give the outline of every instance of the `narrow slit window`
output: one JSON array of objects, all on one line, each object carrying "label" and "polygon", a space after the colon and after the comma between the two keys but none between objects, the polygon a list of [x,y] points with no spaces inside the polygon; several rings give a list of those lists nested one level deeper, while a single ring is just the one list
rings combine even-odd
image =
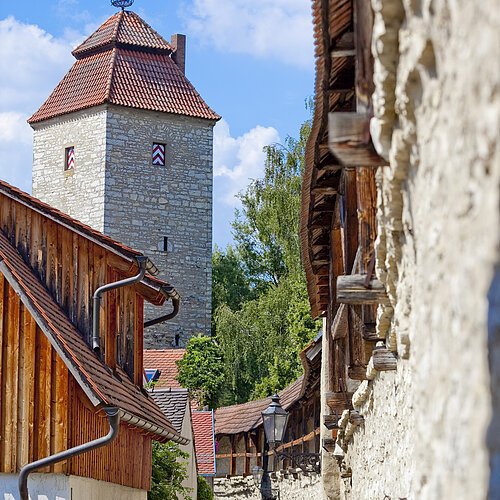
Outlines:
[{"label": "narrow slit window", "polygon": [[163,250],[164,252],[168,252],[168,237],[164,237],[163,240]]},{"label": "narrow slit window", "polygon": [[166,148],[165,144],[159,143],[153,143],[152,152],[152,164],[158,166],[165,166],[165,156]]},{"label": "narrow slit window", "polygon": [[70,146],[72,147],[67,147],[65,150],[65,165],[64,170],[67,171],[74,170],[75,164],[75,150],[74,146]]}]

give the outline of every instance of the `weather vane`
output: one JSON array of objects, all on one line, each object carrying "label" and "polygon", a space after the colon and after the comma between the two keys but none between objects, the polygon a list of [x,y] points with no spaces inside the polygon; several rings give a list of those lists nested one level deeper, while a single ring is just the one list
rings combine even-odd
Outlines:
[{"label": "weather vane", "polygon": [[120,8],[123,10],[126,8],[131,6],[134,2],[134,0],[111,0],[111,4],[116,7]]}]

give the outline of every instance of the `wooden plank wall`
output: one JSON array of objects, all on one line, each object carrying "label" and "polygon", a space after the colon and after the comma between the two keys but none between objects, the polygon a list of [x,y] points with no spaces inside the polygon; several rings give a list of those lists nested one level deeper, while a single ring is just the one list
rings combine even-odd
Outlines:
[{"label": "wooden plank wall", "polygon": [[[14,473],[27,463],[66,449],[67,445],[68,413],[68,370],[21,301],[17,295],[0,273],[0,387],[2,396],[0,402],[0,473]],[[50,469],[54,472],[66,472],[65,464],[57,464]]]},{"label": "wooden plank wall", "polygon": [[[111,252],[23,205],[0,194],[0,228],[34,271],[90,345],[92,325],[92,295],[98,287],[108,282],[123,278],[124,261]],[[115,359],[136,383],[142,384],[142,363],[134,363],[135,356],[140,351],[142,357],[143,318],[138,318],[135,313],[142,314],[144,298],[131,286],[116,292],[104,294],[101,313],[101,332],[106,332],[101,341],[101,346],[106,363],[113,368]]]},{"label": "wooden plank wall", "polygon": [[[151,437],[135,428],[121,423],[118,437],[109,445],[71,459],[68,472],[75,475],[101,480],[139,489],[149,490],[151,478],[152,442]],[[72,447],[106,435],[109,430],[108,419],[103,411],[98,411],[91,406],[82,390],[73,382],[72,386],[71,423],[69,440]]]}]

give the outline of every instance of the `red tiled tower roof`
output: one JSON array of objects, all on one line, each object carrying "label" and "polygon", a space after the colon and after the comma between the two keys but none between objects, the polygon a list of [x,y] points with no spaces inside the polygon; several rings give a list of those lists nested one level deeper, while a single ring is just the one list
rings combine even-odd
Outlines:
[{"label": "red tiled tower roof", "polygon": [[77,60],[70,70],[42,106],[27,122],[36,123],[58,116],[107,103],[129,107],[183,115],[213,120],[221,119],[204,101],[171,57],[174,48],[134,12],[122,11],[111,17],[78,47],[72,52]]}]

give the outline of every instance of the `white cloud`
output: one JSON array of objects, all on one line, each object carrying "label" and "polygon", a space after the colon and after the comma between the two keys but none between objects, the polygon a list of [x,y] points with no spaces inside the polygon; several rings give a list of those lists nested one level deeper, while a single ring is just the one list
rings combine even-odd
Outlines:
[{"label": "white cloud", "polygon": [[222,119],[214,128],[214,241],[222,247],[231,242],[231,223],[234,217],[234,209],[242,205],[236,195],[247,187],[250,181],[262,177],[264,173],[265,155],[263,148],[268,145],[279,142],[280,138],[277,130],[271,127],[257,126],[238,137],[233,137],[230,132],[229,125]]},{"label": "white cloud", "polygon": [[231,207],[239,206],[239,201],[236,196],[241,191],[248,185],[251,180],[262,177],[264,172],[265,154],[263,148],[268,145],[279,142],[279,135],[277,130],[272,127],[257,126],[239,137],[231,137],[229,125],[222,119],[216,126],[214,130],[214,187],[216,199]]},{"label": "white cloud", "polygon": [[23,189],[29,189],[31,184],[32,146],[32,136],[31,129],[26,121],[38,108],[57,84],[72,63],[71,48],[75,40],[74,35],[70,38],[58,39],[54,37],[35,25],[21,23],[12,17],[0,20],[0,103],[0,178],[17,185]]},{"label": "white cloud", "polygon": [[313,62],[313,47],[312,18],[310,2],[303,0],[195,0],[185,13],[186,22],[190,32],[216,47],[220,51],[249,54],[262,58],[269,58],[299,67],[310,68]]}]

